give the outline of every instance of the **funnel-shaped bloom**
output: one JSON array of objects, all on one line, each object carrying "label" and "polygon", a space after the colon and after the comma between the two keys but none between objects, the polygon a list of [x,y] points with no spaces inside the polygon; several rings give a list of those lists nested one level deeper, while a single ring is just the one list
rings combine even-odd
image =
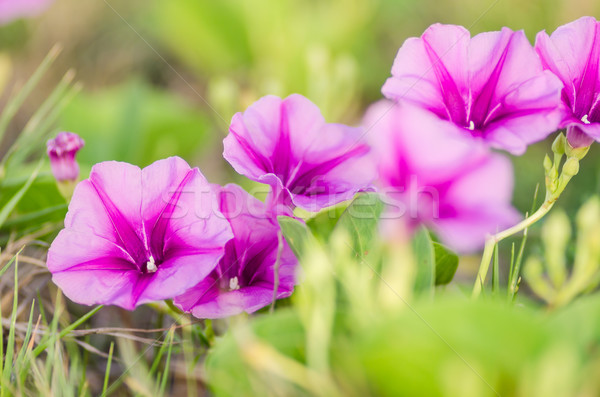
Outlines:
[{"label": "funnel-shaped bloom", "polygon": [[[271,217],[264,204],[251,196],[241,188],[235,185],[228,185],[220,190],[220,208],[223,214],[229,220],[235,237],[226,245],[225,254],[214,271],[205,279],[184,294],[175,299],[174,303],[183,310],[199,318],[219,318],[246,312],[251,313],[270,304],[273,300],[276,282],[278,278],[277,299],[290,296],[293,291],[297,261],[287,243],[279,238],[280,229],[276,221]],[[276,265],[279,249],[280,251],[279,267],[276,271]]]},{"label": "funnel-shaped bloom", "polygon": [[356,192],[368,187],[375,178],[375,170],[368,158],[369,148],[361,139],[361,130],[339,124],[327,124],[316,105],[300,95],[295,94],[283,99],[273,96],[263,97],[248,108],[245,112],[234,115],[230,128],[230,134],[224,139],[224,156],[237,172],[253,180],[268,184],[272,187],[277,202],[292,207],[297,206],[309,211],[316,211],[352,198]]},{"label": "funnel-shaped bloom", "polygon": [[367,126],[373,124],[371,137],[378,160],[382,192],[389,208],[385,218],[400,219],[410,226],[422,224],[432,228],[446,244],[460,252],[469,252],[481,247],[487,234],[493,233],[518,221],[519,215],[510,204],[513,186],[512,167],[510,161],[501,155],[490,152],[482,143],[475,143],[463,134],[459,127],[419,108],[404,104],[393,104],[383,101],[374,105],[368,110],[365,121]]},{"label": "funnel-shaped bloom", "polygon": [[460,26],[435,24],[428,28],[421,37],[407,39],[398,52],[392,68],[392,77],[387,80],[382,89],[383,95],[395,101],[403,100],[433,112],[439,117],[451,121],[462,128],[464,134],[482,139],[494,147],[504,149],[514,154],[523,154],[528,144],[541,140],[557,129],[560,116],[559,112],[561,81],[544,69],[533,48],[522,31],[515,32],[507,28],[497,32],[482,33],[471,38],[469,31]]},{"label": "funnel-shaped bloom", "polygon": [[69,181],[76,181],[79,176],[79,166],[75,158],[77,153],[84,145],[84,141],[77,134],[70,132],[61,132],[53,139],[48,140],[47,145],[47,151],[50,161],[52,172],[58,182]]},{"label": "funnel-shaped bloom", "polygon": [[535,48],[541,59],[544,67],[560,78],[564,85],[562,93],[563,115],[561,127],[568,127],[567,133],[569,141],[573,146],[588,146],[594,139],[600,142],[600,22],[591,17],[584,17],[560,27],[550,36],[544,31],[538,33]]},{"label": "funnel-shaped bloom", "polygon": [[106,162],[95,165],[88,179],[79,183],[71,200],[63,229],[52,244],[48,253],[47,265],[55,282],[71,300],[83,304],[112,304],[131,310],[143,303],[175,297],[199,282],[213,270],[224,253],[224,246],[232,237],[231,227],[218,211],[217,197],[213,189],[197,168],[191,169],[183,159],[173,157],[158,161],[143,169],[126,163]]},{"label": "funnel-shaped bloom", "polygon": [[4,24],[16,19],[35,16],[45,10],[53,0],[0,0],[0,24]]}]

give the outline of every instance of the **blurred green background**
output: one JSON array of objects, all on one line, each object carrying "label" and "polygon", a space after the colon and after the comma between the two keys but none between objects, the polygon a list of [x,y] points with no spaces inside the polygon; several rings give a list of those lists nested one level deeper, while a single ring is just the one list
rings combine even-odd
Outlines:
[{"label": "blurred green background", "polygon": [[[37,18],[0,27],[0,83],[4,88],[2,103],[28,78],[55,43],[62,43],[63,51],[37,90],[19,113],[0,149],[3,153],[41,103],[70,68],[83,89],[66,107],[57,123],[56,131],[69,130],[79,133],[88,143],[79,155],[84,171],[99,160],[121,160],[144,166],[165,156],[180,155],[196,166],[214,183],[249,183],[235,174],[222,158],[222,141],[232,115],[265,94],[287,95],[295,92],[303,94],[318,104],[329,121],[356,124],[369,104],[381,98],[380,87],[387,77],[397,50],[406,38],[420,35],[430,24],[438,22],[464,25],[474,33],[507,27],[524,30],[532,42],[538,30],[553,31],[556,27],[584,15],[600,15],[600,3],[586,0],[419,0],[219,0],[57,0],[47,11]],[[550,140],[531,146],[526,155],[514,159],[516,182],[514,203],[523,212],[530,208],[536,184],[543,183],[542,159],[550,144]],[[600,157],[595,147],[582,164],[582,170],[559,202],[571,216],[585,199],[599,190]]]}]

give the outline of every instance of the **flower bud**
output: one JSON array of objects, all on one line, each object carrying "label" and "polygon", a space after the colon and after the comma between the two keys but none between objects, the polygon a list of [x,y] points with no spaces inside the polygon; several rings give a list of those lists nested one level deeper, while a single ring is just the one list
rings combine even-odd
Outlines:
[{"label": "flower bud", "polygon": [[549,174],[553,166],[553,165],[552,161],[548,155],[547,154],[544,158],[543,162],[543,166],[546,172],[546,174]]},{"label": "flower bud", "polygon": [[579,126],[575,124],[567,126],[567,130],[566,139],[570,147],[574,149],[589,147],[594,141],[589,135],[585,134]]},{"label": "flower bud", "polygon": [[559,155],[563,155],[565,153],[565,149],[566,143],[565,137],[561,132],[556,138],[553,143],[552,146],[552,151],[557,154]]},{"label": "flower bud", "polygon": [[54,139],[50,139],[47,143],[47,153],[50,159],[52,173],[58,182],[69,181],[77,181],[79,174],[79,167],[75,158],[76,154],[84,145],[84,141],[77,134],[70,132],[61,132]]},{"label": "flower bud", "polygon": [[79,176],[79,166],[75,158],[77,153],[84,145],[84,141],[77,134],[70,132],[60,132],[54,139],[50,139],[47,143],[47,153],[49,157],[52,173],[57,181],[59,190],[65,199],[70,199]]},{"label": "flower bud", "polygon": [[579,161],[578,159],[573,157],[569,157],[565,163],[562,168],[562,174],[567,176],[571,176],[571,177],[575,175],[579,172]]},{"label": "flower bud", "polygon": [[575,159],[580,160],[584,158],[587,154],[590,148],[590,146],[576,148],[572,148],[569,144],[567,144],[566,151],[567,156],[570,157],[577,158]]}]

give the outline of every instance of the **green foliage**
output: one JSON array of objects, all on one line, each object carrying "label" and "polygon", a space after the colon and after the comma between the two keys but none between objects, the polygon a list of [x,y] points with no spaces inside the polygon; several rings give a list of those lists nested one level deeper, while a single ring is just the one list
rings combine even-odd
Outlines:
[{"label": "green foliage", "polygon": [[424,228],[420,228],[416,233],[413,242],[413,249],[415,257],[416,276],[414,286],[415,292],[418,294],[432,292],[436,277],[435,272],[436,260],[434,247],[429,232]]},{"label": "green foliage", "polygon": [[573,263],[570,270],[567,262],[568,254],[567,249],[571,240],[571,224],[564,212],[557,210],[550,214],[542,228],[543,257],[535,255],[530,256],[525,263],[524,275],[531,289],[552,307],[564,306],[580,295],[594,290],[600,283],[600,198],[593,196],[578,211],[576,219],[577,231]]},{"label": "green foliage", "polygon": [[458,256],[447,247],[437,242],[432,242],[435,256],[435,285],[445,285],[451,282],[456,272],[459,262]]},{"label": "green foliage", "polygon": [[0,227],[4,224],[11,213],[13,212],[36,178],[42,165],[41,160],[37,167],[25,183],[8,201],[2,208],[0,211]]},{"label": "green foliage", "polygon": [[293,218],[284,216],[279,216],[278,221],[287,243],[295,254],[297,258],[301,258],[304,250],[304,246],[308,237],[308,231],[305,225]]},{"label": "green foliage", "polygon": [[[208,103],[216,104],[216,111],[227,121],[233,112],[248,105],[247,101],[268,94],[284,96],[297,92],[306,95],[319,105],[327,117],[338,118],[355,101],[360,83],[357,58],[364,57],[369,48],[364,35],[370,35],[370,25],[377,4],[371,1],[362,0],[319,2],[305,2],[260,0],[249,2],[241,0],[222,2],[185,0],[174,2],[156,2],[152,11],[152,23],[148,23],[148,28],[165,46],[202,79],[209,77]],[[363,70],[363,75],[369,75],[371,71]]]},{"label": "green foliage", "polygon": [[322,210],[322,211],[306,220],[307,226],[315,237],[319,238],[323,241],[327,241],[337,224],[340,217],[344,212],[348,206],[349,203],[341,203],[341,204]]},{"label": "green foliage", "polygon": [[[216,396],[284,395],[289,396],[365,396],[429,395],[434,396],[531,396],[542,390],[549,396],[574,395],[600,387],[597,377],[591,376],[600,366],[600,360],[586,352],[599,346],[600,322],[590,314],[600,310],[600,296],[595,296],[549,316],[531,307],[525,306],[518,309],[498,299],[469,300],[447,294],[443,300],[415,300],[408,303],[405,296],[399,292],[394,297],[404,305],[392,309],[374,293],[378,288],[392,289],[388,279],[364,278],[364,263],[355,261],[341,242],[333,249],[314,242],[310,247],[311,256],[302,262],[310,277],[300,288],[302,297],[291,307],[272,314],[236,324],[211,352],[207,360],[208,379]],[[354,294],[354,299],[336,300],[335,310],[316,310],[315,301],[327,305],[333,292]],[[327,357],[325,366],[318,365],[314,357]],[[383,267],[403,265],[384,261]],[[316,338],[323,343],[312,344]]]},{"label": "green foliage", "polygon": [[383,204],[377,193],[364,193],[358,195],[341,215],[335,228],[345,230],[349,235],[351,240],[350,245],[355,255],[360,258],[368,256],[379,233],[377,226],[381,214],[383,210]]},{"label": "green foliage", "polygon": [[132,81],[123,85],[106,89],[93,94],[81,94],[64,110],[61,122],[63,129],[76,132],[85,140],[86,145],[78,154],[79,161],[89,165],[108,160],[126,161],[141,166],[145,166],[161,158],[177,155],[191,161],[200,155],[210,154],[209,148],[216,146],[215,140],[221,138],[219,132],[226,132],[225,126],[218,132],[211,130],[208,120],[198,111],[175,95],[154,89],[138,81]]}]

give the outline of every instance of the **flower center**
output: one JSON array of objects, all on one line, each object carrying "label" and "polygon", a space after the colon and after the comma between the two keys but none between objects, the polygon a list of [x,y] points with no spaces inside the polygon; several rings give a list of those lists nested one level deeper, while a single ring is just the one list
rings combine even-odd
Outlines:
[{"label": "flower center", "polygon": [[588,115],[586,115],[588,114],[584,115],[581,119],[582,122],[586,124],[590,124],[590,121],[588,119]]},{"label": "flower center", "polygon": [[146,269],[148,273],[153,273],[157,271],[157,267],[154,259],[152,255],[150,255],[150,257],[146,264]]},{"label": "flower center", "polygon": [[237,290],[240,288],[237,276],[232,278],[229,281],[229,289],[232,290]]},{"label": "flower center", "polygon": [[474,130],[475,128],[475,123],[472,121],[470,121],[468,129],[470,130]]}]

